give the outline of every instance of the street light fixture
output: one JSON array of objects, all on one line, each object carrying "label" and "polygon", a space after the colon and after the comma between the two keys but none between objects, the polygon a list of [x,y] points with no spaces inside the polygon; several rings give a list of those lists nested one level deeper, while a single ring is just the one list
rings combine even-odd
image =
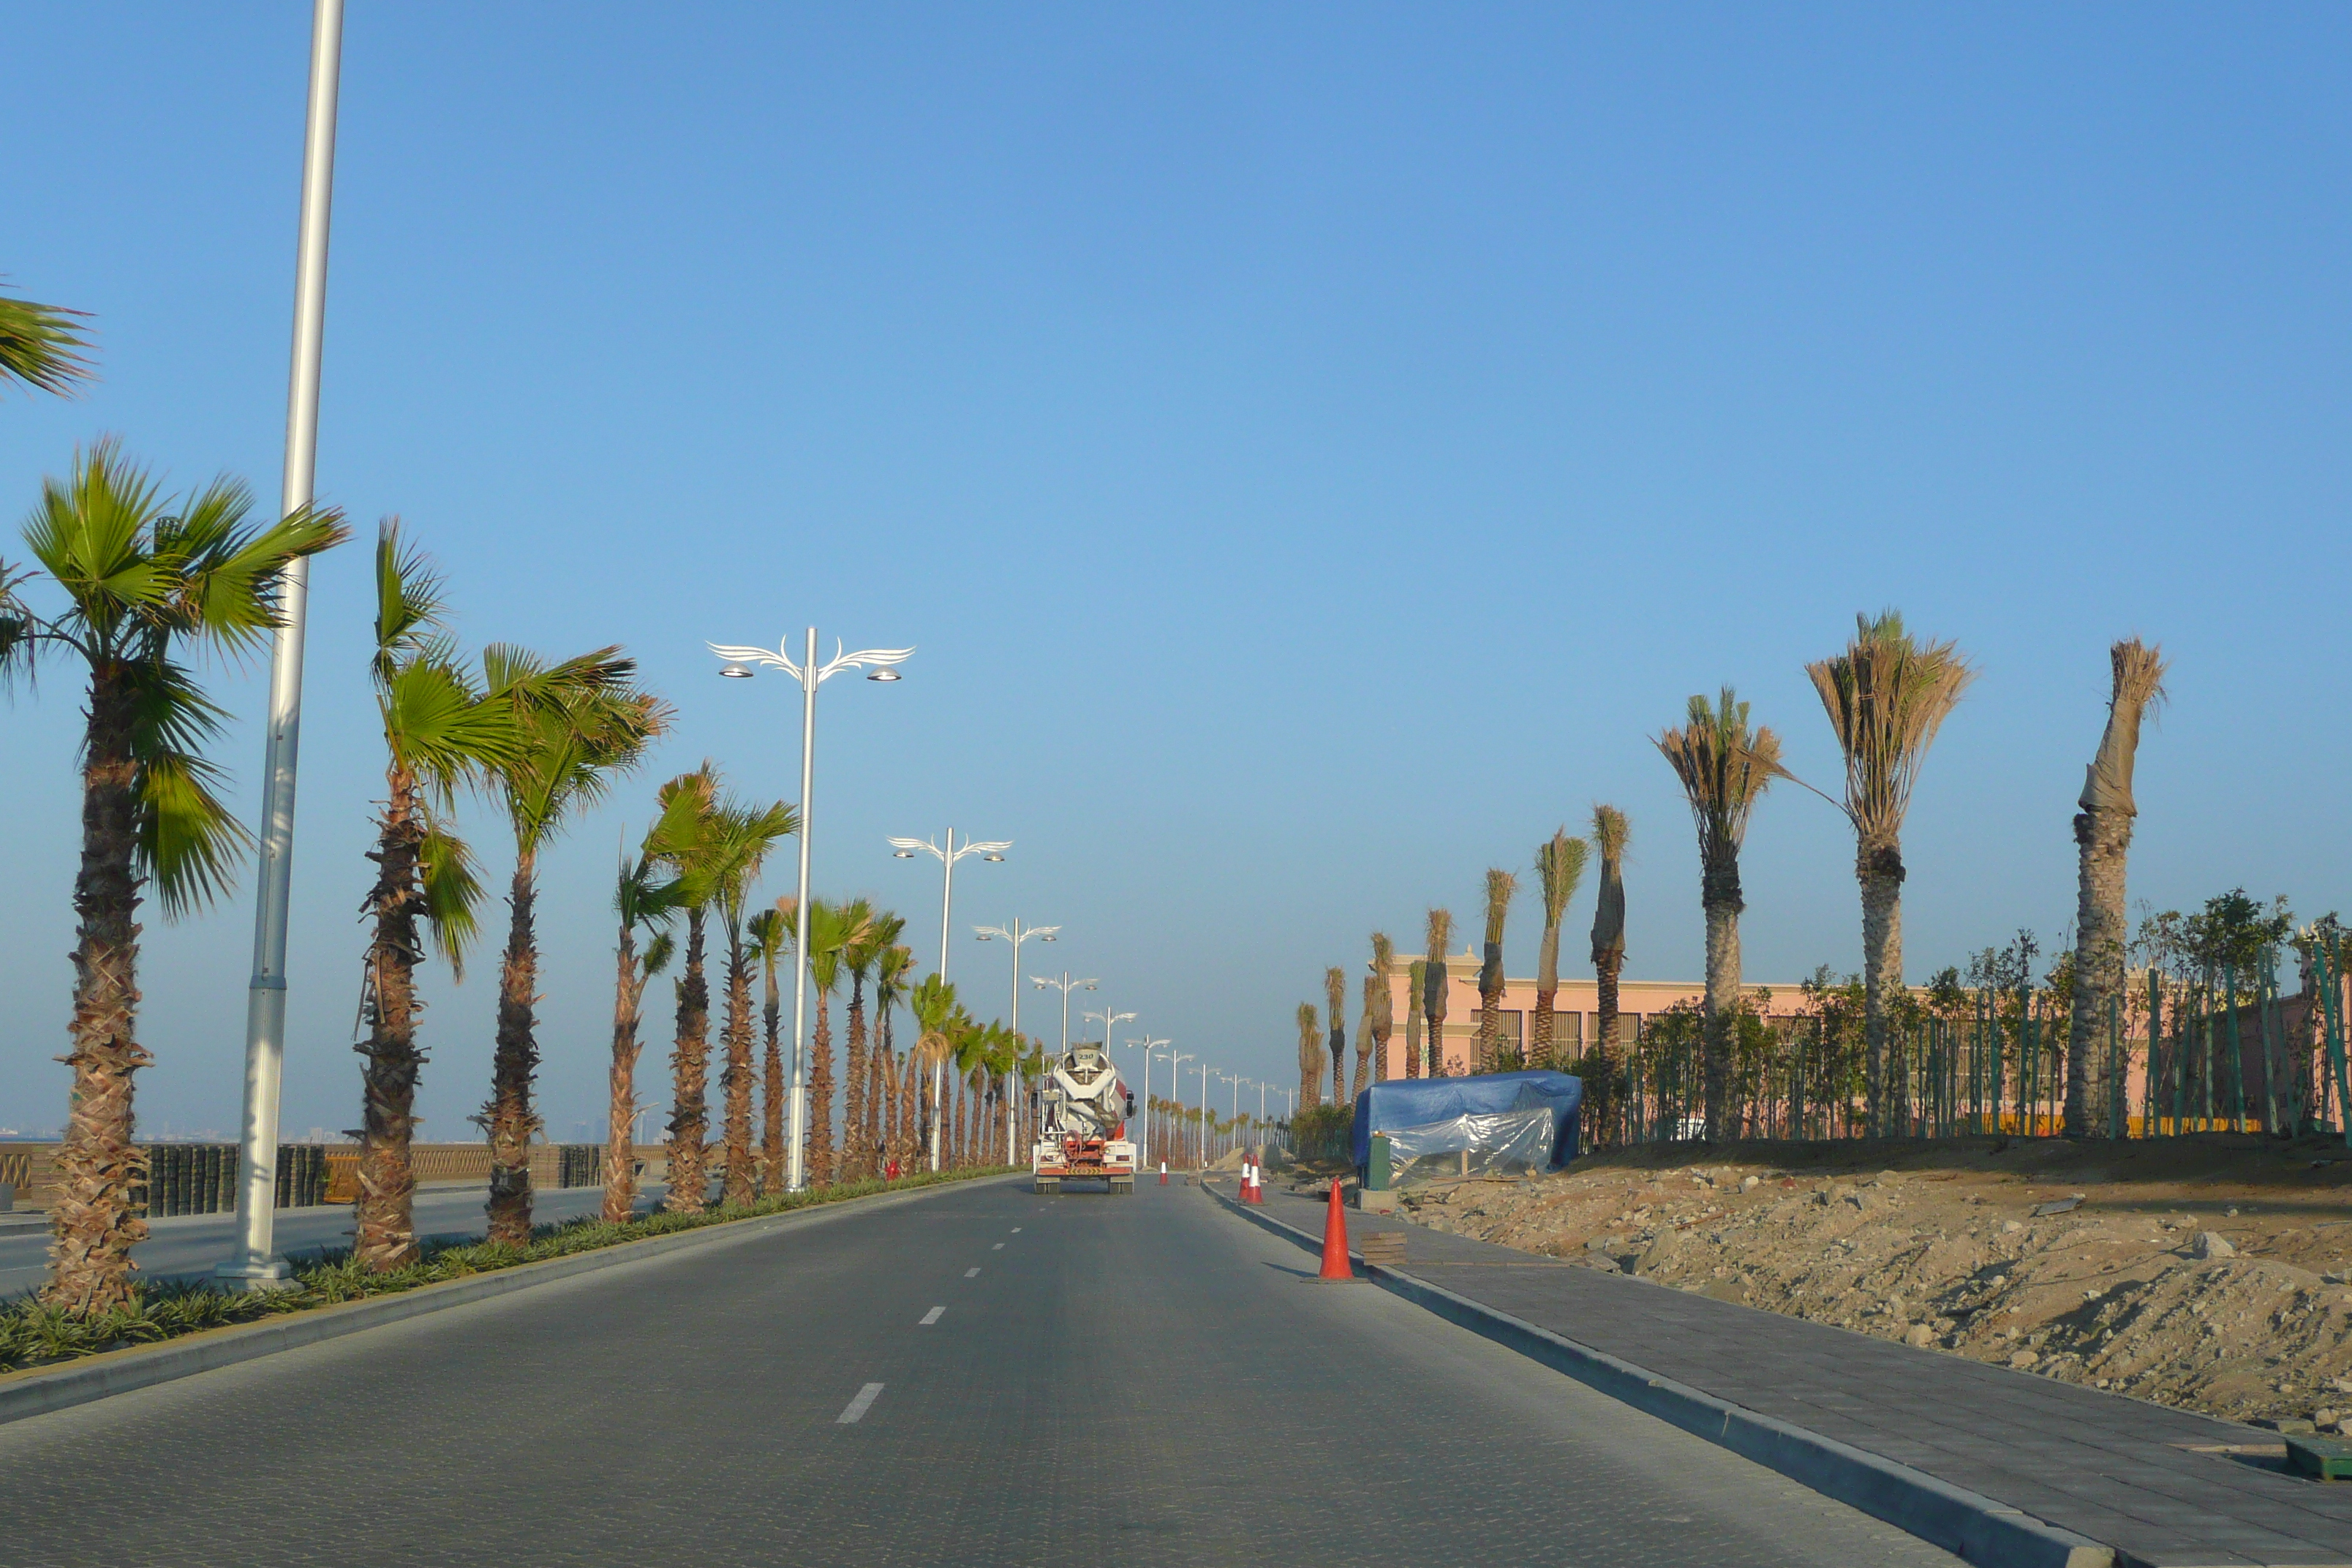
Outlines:
[{"label": "street light fixture", "polygon": [[[946,832],[946,850],[929,840],[895,837],[886,839],[893,847],[895,858],[912,858],[919,851],[928,853],[943,864],[943,894],[939,977],[943,985],[948,980],[953,871],[956,862],[976,852],[993,861],[1003,861],[1002,850],[1011,847],[1011,841],[968,842],[959,847],[952,826]],[[940,1168],[944,1081],[944,1061],[934,1064],[929,1160],[934,1173]]]},{"label": "street light fixture", "polygon": [[1058,980],[1041,976],[1031,976],[1034,985],[1039,989],[1057,989],[1062,994],[1061,1055],[1067,1056],[1069,1048],[1069,994],[1076,990],[1095,990],[1099,983],[1095,978],[1073,979],[1066,970]]},{"label": "street light fixture", "polygon": [[1100,1012],[1087,1011],[1082,1014],[1082,1018],[1088,1021],[1100,1020],[1104,1026],[1104,1041],[1106,1055],[1108,1050],[1109,1037],[1117,1022],[1134,1021],[1138,1016],[1131,1012],[1118,1013],[1110,1011],[1107,1004],[1106,1009]]},{"label": "street light fixture", "polygon": [[843,670],[876,666],[868,679],[899,679],[896,668],[912,654],[914,648],[863,650],[845,654],[837,639],[835,658],[820,665],[817,629],[806,628],[803,657],[796,663],[782,645],[776,649],[709,644],[710,650],[724,662],[719,674],[730,679],[750,679],[758,665],[782,669],[800,683],[803,698],[803,749],[799,811],[797,899],[794,912],[794,971],[793,1041],[787,1185],[793,1192],[804,1187],[804,1147],[808,1113],[805,1086],[807,948],[813,805],[814,721],[817,687]]}]

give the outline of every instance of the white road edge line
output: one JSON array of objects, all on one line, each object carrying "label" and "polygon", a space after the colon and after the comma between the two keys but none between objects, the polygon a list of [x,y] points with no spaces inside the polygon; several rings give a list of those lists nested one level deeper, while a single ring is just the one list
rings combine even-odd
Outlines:
[{"label": "white road edge line", "polygon": [[992,1250],[1000,1250],[1003,1248],[1005,1244],[1002,1242],[992,1245]]},{"label": "white road edge line", "polygon": [[1016,1234],[1020,1233],[1023,1227],[1019,1226],[1012,1227],[1012,1233]]},{"label": "white road edge line", "polygon": [[868,1383],[864,1384],[856,1395],[836,1419],[836,1424],[845,1425],[858,1423],[870,1408],[885,1386],[882,1383]]},{"label": "white road edge line", "polygon": [[944,1305],[932,1307],[920,1321],[919,1326],[929,1326],[937,1322],[944,1313]]},{"label": "white road edge line", "polygon": [[981,1271],[980,1268],[975,1267],[966,1269],[964,1277],[968,1279],[977,1277]]}]

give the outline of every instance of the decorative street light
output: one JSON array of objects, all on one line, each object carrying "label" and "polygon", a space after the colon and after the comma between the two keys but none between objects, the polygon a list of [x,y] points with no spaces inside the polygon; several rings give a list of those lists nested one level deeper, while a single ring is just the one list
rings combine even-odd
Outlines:
[{"label": "decorative street light", "polygon": [[[1017,1039],[1019,1035],[1020,947],[1025,941],[1034,939],[1048,942],[1055,942],[1060,926],[1025,927],[1017,918],[1003,927],[974,927],[978,941],[1004,940],[1012,949],[1011,1026]],[[1012,1144],[1015,1099],[1008,1098],[1006,1108],[1008,1151]],[[1025,1084],[1016,1084],[1016,1091],[1025,1091]]]},{"label": "decorative street light", "polygon": [[1166,1135],[1162,1141],[1177,1147],[1180,1163],[1181,1155],[1181,1125],[1173,1112],[1181,1109],[1179,1072],[1182,1061],[1196,1059],[1192,1053],[1178,1053],[1171,1049],[1168,1054],[1171,1066],[1171,1093],[1169,1100],[1171,1110],[1164,1117]]},{"label": "decorative street light", "polygon": [[1108,1055],[1109,1038],[1116,1023],[1125,1021],[1134,1021],[1138,1016],[1133,1012],[1117,1013],[1110,1011],[1108,1003],[1104,1011],[1087,1011],[1082,1014],[1083,1019],[1089,1021],[1100,1020],[1103,1024],[1105,1050]]},{"label": "decorative street light", "polygon": [[1069,1047],[1069,994],[1075,990],[1095,990],[1099,983],[1095,978],[1073,979],[1066,970],[1058,980],[1039,976],[1031,976],[1034,985],[1040,989],[1053,988],[1062,992],[1061,1053],[1066,1057]]},{"label": "decorative street light", "polygon": [[[958,847],[953,827],[947,829],[945,851],[930,841],[908,837],[888,837],[896,858],[911,858],[919,852],[927,852],[943,864],[943,897],[939,978],[943,985],[948,979],[953,870],[956,862],[975,853],[991,862],[1002,862],[1011,841],[968,842]],[[932,1089],[932,1121],[930,1131],[930,1162],[933,1172],[940,1170],[944,1091],[944,1061],[935,1063]]]},{"label": "decorative street light", "polygon": [[837,639],[835,658],[819,665],[817,629],[806,628],[803,658],[796,663],[780,643],[778,650],[708,644],[713,654],[726,661],[719,674],[729,679],[750,679],[757,664],[782,669],[800,683],[804,698],[800,800],[797,896],[794,916],[794,982],[793,1036],[787,1186],[793,1192],[804,1187],[804,1145],[808,1114],[805,1087],[807,949],[806,936],[809,913],[814,703],[819,684],[844,670],[875,666],[866,678],[878,682],[901,679],[896,667],[912,655],[913,648],[866,650],[845,654]]},{"label": "decorative street light", "polygon": [[[290,1270],[274,1250],[276,1163],[287,995],[285,972],[306,617],[308,558],[297,556],[281,574],[270,665],[253,967],[249,978],[237,1209],[238,1246],[215,1274],[234,1287],[260,1290],[288,1287]],[[291,515],[313,501],[326,281],[343,12],[342,0],[315,0],[299,216],[295,307],[280,516]]]},{"label": "decorative street light", "polygon": [[1123,1042],[1129,1048],[1140,1048],[1144,1062],[1143,1100],[1145,1138],[1139,1152],[1139,1166],[1149,1166],[1150,1161],[1150,1065],[1154,1052],[1158,1047],[1170,1045],[1169,1039],[1147,1039]]},{"label": "decorative street light", "polygon": [[1217,1069],[1203,1062],[1201,1067],[1201,1083],[1199,1105],[1201,1130],[1198,1157],[1199,1165],[1205,1168],[1209,1114],[1206,1108],[1207,1081],[1212,1073],[1223,1076],[1221,1069]]}]

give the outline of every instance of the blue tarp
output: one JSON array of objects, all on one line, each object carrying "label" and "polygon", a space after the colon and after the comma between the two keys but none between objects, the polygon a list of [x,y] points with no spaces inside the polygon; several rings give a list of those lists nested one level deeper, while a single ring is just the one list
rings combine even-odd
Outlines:
[{"label": "blue tarp", "polygon": [[1428,1079],[1391,1079],[1370,1085],[1356,1098],[1352,1139],[1354,1162],[1360,1169],[1369,1166],[1372,1132],[1433,1123],[1469,1114],[1499,1114],[1525,1106],[1529,1096],[1547,1102],[1555,1118],[1551,1169],[1561,1168],[1577,1154],[1582,1087],[1580,1078],[1554,1071],[1537,1070]]}]

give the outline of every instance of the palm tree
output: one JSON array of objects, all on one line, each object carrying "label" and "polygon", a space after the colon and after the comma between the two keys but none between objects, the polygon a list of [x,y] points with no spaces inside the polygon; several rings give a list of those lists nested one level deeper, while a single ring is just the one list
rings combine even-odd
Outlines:
[{"label": "palm tree", "polygon": [[658,855],[677,874],[679,906],[686,914],[687,934],[681,974],[675,984],[675,1035],[672,1059],[672,1114],[667,1125],[667,1186],[663,1204],[666,1212],[696,1215],[706,1211],[709,1182],[706,1152],[709,997],[705,968],[707,915],[717,891],[719,782],[715,768],[707,761],[699,769],[667,781],[656,794],[661,811]]},{"label": "palm tree", "polygon": [[1362,1095],[1369,1083],[1376,1049],[1374,1025],[1376,1014],[1386,989],[1384,982],[1376,974],[1369,973],[1361,977],[1361,1001],[1356,1047],[1356,1067],[1351,1084],[1350,1100]]},{"label": "palm tree", "polygon": [[1625,904],[1622,871],[1623,856],[1630,836],[1630,823],[1624,813],[1612,805],[1595,804],[1592,812],[1591,845],[1600,860],[1595,917],[1591,930],[1591,954],[1596,973],[1596,1032],[1588,1047],[1585,1088],[1588,1110],[1585,1124],[1594,1134],[1605,1133],[1612,1126],[1620,1026],[1619,980],[1625,959]]},{"label": "palm tree", "polygon": [[492,789],[508,812],[518,851],[509,893],[510,927],[501,968],[491,1096],[476,1120],[486,1129],[490,1152],[488,1239],[522,1246],[530,1238],[532,1201],[528,1147],[542,1125],[532,1107],[532,1086],[540,1056],[534,1031],[538,956],[534,924],[538,856],[574,812],[601,801],[615,778],[633,769],[647,745],[667,729],[673,714],[665,703],[631,685],[635,665],[612,646],[550,668],[520,648],[494,645],[483,653],[486,685],[510,703],[524,740],[521,752],[491,773]]},{"label": "palm tree", "polygon": [[1348,1103],[1345,1095],[1345,1071],[1347,1058],[1347,1045],[1344,1020],[1346,999],[1346,974],[1343,969],[1334,965],[1327,969],[1325,978],[1327,1006],[1326,1018],[1328,1027],[1328,1052],[1334,1105]]},{"label": "palm tree", "polygon": [[[637,1109],[634,1075],[642,1047],[638,1037],[644,991],[653,976],[666,967],[676,947],[668,928],[678,908],[679,883],[657,879],[658,861],[649,847],[631,862],[625,855],[616,885],[614,907],[619,921],[613,1054],[609,1075],[609,1103],[603,1217],[607,1223],[623,1223],[634,1215],[635,1194],[635,1126]],[[641,926],[654,932],[641,958],[635,942]]]},{"label": "palm tree", "polygon": [[0,295],[0,387],[12,381],[57,395],[68,395],[78,384],[91,378],[89,363],[76,352],[89,346],[70,318],[86,316],[83,312]]},{"label": "palm tree", "polygon": [[727,950],[726,1007],[721,1034],[725,1064],[721,1073],[723,1171],[721,1202],[731,1207],[749,1204],[756,1194],[751,1104],[758,1071],[753,1058],[751,980],[758,942],[748,928],[750,889],[777,842],[797,831],[796,814],[783,802],[755,805],[729,800],[714,813],[710,869]]},{"label": "palm tree", "polygon": [[908,977],[913,963],[911,949],[902,943],[888,946],[877,957],[875,970],[876,1046],[877,1080],[880,1100],[877,1148],[882,1164],[897,1158],[903,1173],[912,1167],[912,1151],[906,1146],[909,1127],[902,1117],[902,1065],[895,1050],[894,1014],[908,994]]},{"label": "palm tree", "polygon": [[1303,1002],[1298,1005],[1296,1015],[1298,1030],[1298,1064],[1300,1074],[1299,1110],[1313,1110],[1320,1104],[1322,1070],[1324,1064],[1324,1045],[1316,1010],[1312,1003]]},{"label": "palm tree", "polygon": [[1501,1045],[1500,1014],[1505,987],[1503,941],[1509,905],[1517,890],[1517,877],[1502,868],[1490,868],[1486,874],[1484,942],[1479,981],[1481,1002],[1475,1071],[1483,1073],[1494,1070]]},{"label": "palm tree", "polygon": [[1560,921],[1581,880],[1588,855],[1584,840],[1568,835],[1563,825],[1537,852],[1537,866],[1540,885],[1544,921],[1539,948],[1536,997],[1530,1033],[1529,1067],[1557,1068],[1555,1038],[1555,1004],[1559,982],[1559,942]]},{"label": "palm tree", "polygon": [[1784,776],[1779,739],[1769,729],[1748,726],[1749,707],[1727,685],[1712,708],[1703,694],[1689,698],[1685,728],[1666,730],[1655,742],[1682,784],[1696,826],[1702,870],[1702,901],[1706,925],[1706,986],[1703,1015],[1704,1098],[1707,1139],[1720,1143],[1735,1135],[1727,1096],[1731,1033],[1740,989],[1739,916],[1744,908],[1738,861],[1752,810],[1775,777]]},{"label": "palm tree", "polygon": [[509,695],[488,691],[463,664],[443,626],[444,590],[422,556],[403,548],[396,521],[388,519],[380,530],[376,553],[377,616],[372,672],[387,752],[386,798],[376,820],[375,879],[362,909],[375,926],[365,959],[362,1007],[370,1036],[360,1048],[366,1059],[354,1255],[372,1272],[386,1272],[416,1261],[410,1149],[415,1094],[425,1057],[417,1046],[416,969],[424,959],[417,922],[424,921],[442,958],[461,976],[464,950],[477,930],[475,911],[481,891],[471,851],[451,830],[448,816],[459,783],[479,783],[520,757],[528,742]]},{"label": "palm tree", "polygon": [[1434,908],[1427,912],[1422,1010],[1426,1030],[1429,1075],[1433,1078],[1445,1076],[1443,1027],[1448,1010],[1448,974],[1446,956],[1452,937],[1453,918],[1449,910]]},{"label": "palm tree", "polygon": [[829,1002],[840,984],[845,949],[856,938],[859,921],[852,921],[853,906],[835,905],[812,899],[808,917],[808,968],[816,1004],[808,1096],[807,1168],[811,1185],[828,1185],[835,1179],[835,1157],[833,1133],[834,1080]]},{"label": "palm tree", "polygon": [[847,1075],[844,1133],[846,1175],[851,1180],[866,1180],[880,1168],[870,1130],[872,1068],[866,1008],[866,985],[880,955],[897,943],[905,925],[904,919],[885,911],[877,912],[862,898],[852,905],[855,935],[844,950],[844,964],[850,977],[850,1000],[847,1023]]},{"label": "palm tree", "polygon": [[763,1018],[764,1039],[763,1062],[764,1093],[759,1166],[761,1189],[763,1194],[783,1191],[786,1176],[784,1142],[788,1087],[784,1081],[780,1034],[781,1008],[777,965],[792,937],[791,921],[781,905],[760,911],[745,926],[764,975]]},{"label": "palm tree", "polygon": [[1843,807],[1857,833],[1856,869],[1863,903],[1866,1095],[1872,1131],[1883,1136],[1908,1117],[1906,1075],[1888,1072],[1888,994],[1903,985],[1900,897],[1905,874],[1899,837],[1920,767],[1937,731],[1975,676],[1952,641],[1922,644],[1907,633],[1897,612],[1888,610],[1875,617],[1857,616],[1857,634],[1842,654],[1806,666],[1843,754],[1847,784]]},{"label": "palm tree", "polygon": [[1388,1066],[1387,1051],[1393,1034],[1393,1002],[1391,988],[1395,966],[1394,945],[1385,932],[1372,932],[1370,971],[1377,983],[1374,1000],[1368,1026],[1372,1037],[1373,1075],[1376,1079],[1385,1077]]},{"label": "palm tree", "polygon": [[1405,1075],[1408,1079],[1417,1079],[1422,1076],[1423,1062],[1423,994],[1425,984],[1426,963],[1424,960],[1412,960],[1408,966],[1406,992],[1407,1014]]},{"label": "palm tree", "polygon": [[2113,1088],[2107,1078],[2105,1054],[2096,1047],[2110,1011],[2120,1003],[2125,974],[2126,859],[2136,810],[2132,781],[2141,721],[2147,707],[2162,700],[2166,663],[2159,649],[2134,637],[2111,645],[2111,708],[2099,750],[2089,767],[2074,825],[2079,849],[2077,938],[2068,1043],[2068,1073],[2063,1130],[2068,1137],[2099,1136],[2109,1129],[2106,1109]]},{"label": "palm tree", "polygon": [[80,859],[73,898],[78,921],[69,1037],[70,1111],[58,1162],[52,1271],[43,1300],[78,1313],[109,1311],[130,1300],[130,1247],[146,1233],[129,1201],[144,1166],[134,1142],[133,1082],[150,1058],[137,1040],[138,908],[150,883],[167,918],[205,906],[222,892],[249,837],[215,790],[221,775],[201,752],[223,717],[182,660],[183,648],[247,653],[278,626],[280,582],[289,565],[347,538],[338,512],[304,510],[263,529],[247,525],[250,491],[226,476],[173,503],[109,440],[78,454],[67,480],[44,479],[41,499],[23,526],[28,549],[68,601],[62,614],[44,619],[11,595],[12,574],[0,567],[0,681],[59,653],[87,663]]}]

